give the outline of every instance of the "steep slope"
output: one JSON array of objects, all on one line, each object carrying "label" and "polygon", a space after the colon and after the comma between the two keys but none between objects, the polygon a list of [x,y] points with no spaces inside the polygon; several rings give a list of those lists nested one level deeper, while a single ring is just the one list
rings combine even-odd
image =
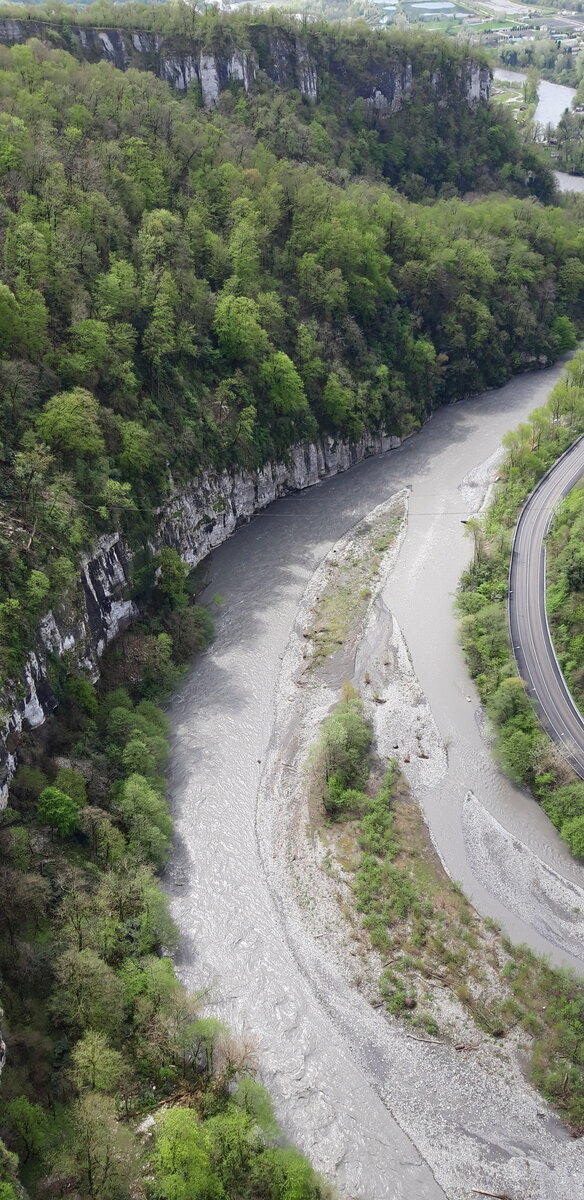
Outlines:
[{"label": "steep slope", "polygon": [[[295,127],[294,116],[300,99],[314,110],[310,119],[326,125],[335,162],[352,173],[377,173],[400,185],[414,200],[444,185],[456,190],[483,189],[501,184],[548,200],[553,193],[553,179],[533,149],[521,145],[508,115],[489,110],[490,68],[480,52],[449,40],[420,33],[374,33],[365,25],[332,27],[320,22],[303,23],[277,12],[261,15],[221,14],[215,8],[199,16],[187,5],[160,6],[100,4],[84,13],[66,14],[56,21],[53,10],[30,9],[25,20],[0,16],[0,42],[13,46],[35,37],[51,47],[62,47],[80,59],[95,63],[105,61],[124,71],[133,68],[150,71],[210,110],[225,92],[261,98],[267,91],[280,94],[280,125],[284,117],[284,137],[275,149],[284,156],[311,161],[315,148]],[[319,139],[317,161],[327,147]]]},{"label": "steep slope", "polygon": [[407,97],[422,88],[424,73],[430,72],[430,86],[442,107],[461,99],[474,106],[489,99],[490,68],[483,58],[471,56],[467,50],[444,52],[443,44],[417,38],[374,35],[364,25],[357,35],[325,25],[300,24],[279,13],[271,19],[249,15],[243,20],[213,12],[201,20],[189,10],[155,17],[155,29],[149,29],[153,17],[147,6],[130,5],[120,14],[119,5],[111,9],[111,24],[93,26],[91,10],[82,18],[55,20],[53,14],[30,10],[26,20],[0,16],[0,41],[6,45],[20,44],[33,37],[64,49],[89,62],[105,61],[124,71],[132,67],[151,71],[183,92],[193,83],[199,86],[204,107],[214,107],[220,94],[234,84],[241,84],[247,94],[259,90],[268,81],[286,90],[296,90],[314,102],[336,93],[349,104],[359,97],[380,114],[398,111]]},{"label": "steep slope", "polygon": [[[316,105],[296,92],[263,83],[253,95],[228,90],[207,114],[195,89],[179,95],[147,71],[120,71],[107,63],[87,64],[36,40],[1,51],[0,172],[6,226],[2,250],[0,397],[3,472],[0,484],[0,678],[21,688],[20,704],[5,695],[12,731],[43,718],[51,692],[38,702],[32,681],[44,687],[44,666],[33,658],[21,685],[21,670],[43,621],[42,655],[76,649],[90,663],[152,585],[152,548],[158,538],[174,541],[192,562],[198,556],[168,519],[169,506],[204,472],[228,472],[210,500],[193,502],[204,528],[231,527],[220,514],[230,509],[240,520],[261,503],[263,469],[294,482],[303,473],[286,467],[294,445],[341,439],[346,462],[388,437],[408,434],[439,404],[502,380],[514,370],[555,356],[574,340],[570,317],[579,317],[583,267],[577,220],[569,214],[511,200],[469,205],[453,200],[432,207],[412,205],[377,180],[353,180],[337,160],[348,152],[374,175],[376,161],[408,142],[392,123],[402,119],[420,131],[424,123],[423,89],[435,87],[429,67],[440,56],[443,74],[459,84],[468,64],[460,49],[399,39],[396,53],[417,61],[423,90],[379,128],[358,99],[350,115],[351,140],[346,143],[333,74],[323,75],[330,97]],[[502,160],[514,153],[516,134],[485,103],[451,102],[431,118],[475,133],[473,167],[496,135]],[[430,189],[461,170],[452,144],[434,139],[435,161],[443,164]],[[229,504],[240,470],[250,472],[257,498]],[[76,633],[80,603],[87,611],[91,645]],[[341,42],[351,65],[361,42]],[[67,594],[69,615],[49,615]],[[80,556],[86,555],[85,583],[77,584]],[[330,458],[331,445],[312,453]],[[128,596],[129,559],[135,561]]]}]

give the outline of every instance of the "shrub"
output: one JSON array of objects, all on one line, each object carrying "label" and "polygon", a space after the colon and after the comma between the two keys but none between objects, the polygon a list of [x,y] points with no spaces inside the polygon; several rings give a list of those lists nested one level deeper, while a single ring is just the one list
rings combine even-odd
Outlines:
[{"label": "shrub", "polygon": [[180,608],[170,613],[166,621],[166,626],[172,639],[174,656],[178,663],[186,662],[208,645],[214,634],[214,623],[208,610],[201,606],[195,605],[187,608]]},{"label": "shrub", "polygon": [[353,690],[348,688],[343,699],[323,725],[320,739],[310,760],[312,771],[327,815],[335,818],[350,807],[355,797],[354,793],[362,794],[360,790],[366,781],[368,773],[368,757],[372,739],[371,725],[364,716],[362,702]]},{"label": "shrub", "polygon": [[527,782],[532,772],[536,742],[536,734],[526,732],[511,725],[505,725],[501,731],[498,749],[498,754],[503,768],[512,780],[518,783]]},{"label": "shrub", "polygon": [[576,858],[584,858],[584,815],[572,818],[561,825],[561,834],[568,844],[569,848]]},{"label": "shrub", "polygon": [[543,800],[543,807],[555,826],[559,829],[573,818],[584,817],[584,782],[579,782],[557,789]]}]

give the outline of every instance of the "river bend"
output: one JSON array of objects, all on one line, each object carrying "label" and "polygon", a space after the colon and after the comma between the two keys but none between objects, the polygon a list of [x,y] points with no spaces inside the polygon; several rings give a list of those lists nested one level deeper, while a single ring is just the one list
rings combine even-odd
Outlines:
[{"label": "river bend", "polygon": [[[570,109],[576,96],[576,89],[568,86],[556,84],[547,80],[540,79],[538,86],[538,101],[534,117],[534,121],[545,129],[547,125],[557,126],[566,109]],[[573,175],[560,171],[553,171],[560,192],[584,192],[584,177],[579,175]],[[494,72],[494,78],[520,85],[526,80],[526,73],[498,68]]]},{"label": "river bend", "polygon": [[[270,837],[277,855],[278,835],[259,801],[264,765],[278,753],[274,724],[284,658],[303,594],[325,554],[366,514],[404,487],[409,493],[409,519],[398,559],[384,586],[381,609],[398,620],[446,752],[444,769],[432,786],[415,786],[436,846],[452,877],[460,881],[480,912],[500,920],[507,933],[566,964],[580,964],[584,956],[577,913],[584,877],[538,805],[504,778],[492,761],[482,713],[458,645],[451,598],[472,550],[461,521],[478,508],[496,468],[502,435],[544,402],[563,367],[557,365],[441,411],[399,449],[369,460],[311,489],[276,502],[215,552],[209,566],[208,597],[220,593],[216,641],[202,656],[172,706],[173,743],[171,781],[178,841],[169,887],[183,941],[179,969],[190,989],[207,988],[214,1013],[257,1041],[262,1070],[285,1128],[320,1168],[335,1177],[343,1195],[379,1200],[434,1200],[467,1196],[473,1173],[504,1161],[507,1181],[526,1158],[540,1163],[544,1181],[534,1196],[558,1200],[575,1195],[574,1148],[555,1117],[539,1113],[536,1102],[520,1112],[502,1103],[500,1085],[495,1079],[470,1083],[467,1065],[445,1048],[432,1058],[426,1047],[409,1043],[341,979],[327,959],[326,946],[298,933],[299,923],[270,877]],[[546,1173],[556,1168],[554,1189],[547,1191]]]}]

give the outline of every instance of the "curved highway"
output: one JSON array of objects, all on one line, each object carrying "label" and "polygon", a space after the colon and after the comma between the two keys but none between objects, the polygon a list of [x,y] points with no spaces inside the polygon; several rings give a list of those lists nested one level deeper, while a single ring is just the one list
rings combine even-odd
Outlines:
[{"label": "curved highway", "polygon": [[509,582],[509,625],[514,654],[520,674],[537,706],[541,723],[580,777],[584,779],[584,721],[568,689],[553,647],[546,610],[546,556],[545,539],[558,504],[572,489],[584,473],[584,436],[574,443],[544,476],[527,501],[521,513],[514,537]]}]

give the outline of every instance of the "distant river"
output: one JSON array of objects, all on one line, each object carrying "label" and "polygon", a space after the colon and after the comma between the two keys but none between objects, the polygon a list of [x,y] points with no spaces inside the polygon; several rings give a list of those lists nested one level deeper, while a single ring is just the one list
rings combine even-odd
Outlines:
[{"label": "distant river", "polygon": [[[571,108],[576,93],[576,89],[544,80],[540,80],[538,88],[538,102],[535,113],[535,121],[544,127],[549,124],[556,127],[567,108]],[[584,177],[570,175],[557,171],[555,175],[560,191],[584,192]],[[503,81],[521,84],[526,80],[526,74],[497,68],[494,72],[494,78]]]}]

